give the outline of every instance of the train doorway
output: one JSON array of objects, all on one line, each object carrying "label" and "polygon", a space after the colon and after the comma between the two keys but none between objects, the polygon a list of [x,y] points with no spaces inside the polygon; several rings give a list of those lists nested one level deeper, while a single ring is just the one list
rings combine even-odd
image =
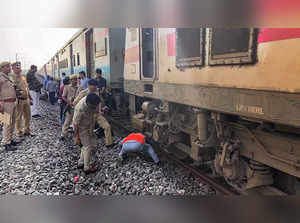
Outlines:
[{"label": "train doorway", "polygon": [[155,64],[156,58],[156,41],[155,30],[152,28],[142,28],[140,34],[140,38],[141,42],[140,46],[141,58],[141,65],[140,63],[141,69],[141,79],[147,80],[154,80],[154,79],[156,75],[156,62]]},{"label": "train doorway", "polygon": [[87,31],[85,35],[86,43],[86,61],[87,73],[87,77],[91,78],[93,76],[94,66],[94,62],[93,39],[93,29],[91,29]]},{"label": "train doorway", "polygon": [[70,73],[73,74],[74,74],[74,67],[75,63],[74,65],[73,52],[73,46],[74,45],[70,44],[70,65],[71,65],[70,69]]}]

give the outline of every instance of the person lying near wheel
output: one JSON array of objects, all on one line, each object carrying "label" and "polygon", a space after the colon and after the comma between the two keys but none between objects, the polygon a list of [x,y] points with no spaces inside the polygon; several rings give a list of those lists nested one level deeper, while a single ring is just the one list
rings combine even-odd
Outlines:
[{"label": "person lying near wheel", "polygon": [[158,164],[160,163],[159,159],[153,149],[151,145],[146,143],[146,136],[140,133],[132,133],[125,138],[120,141],[118,145],[119,151],[120,149],[119,157],[119,161],[122,162],[123,162],[126,155],[126,154],[134,152],[142,153],[143,154],[147,154],[151,157],[154,162],[154,163]]}]

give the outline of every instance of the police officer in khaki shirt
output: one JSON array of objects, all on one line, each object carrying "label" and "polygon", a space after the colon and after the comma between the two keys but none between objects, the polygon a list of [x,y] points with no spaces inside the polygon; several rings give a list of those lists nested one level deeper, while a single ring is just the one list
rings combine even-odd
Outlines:
[{"label": "police officer in khaki shirt", "polygon": [[73,119],[74,137],[75,144],[81,145],[81,153],[80,158],[78,162],[78,168],[83,168],[85,173],[88,174],[97,171],[97,167],[94,165],[93,160],[94,153],[96,149],[96,137],[93,131],[95,126],[96,121],[95,116],[98,112],[100,101],[100,97],[94,93],[89,93],[86,97],[82,98],[79,102],[75,107],[75,110]]},{"label": "police officer in khaki shirt", "polygon": [[[21,64],[20,62],[16,62],[12,64],[12,68],[13,72],[11,75],[11,77],[20,93],[17,95],[16,116],[16,135],[18,138],[22,138],[24,136],[32,136],[30,132],[30,121],[31,117],[30,104],[30,96],[26,81],[26,80],[21,74],[22,70],[21,69]],[[24,129],[23,132],[21,128],[22,122],[22,118],[24,118]]]},{"label": "police officer in khaki shirt", "polygon": [[[103,115],[101,106],[101,102],[100,104],[99,113],[96,114],[96,119],[99,125],[104,129],[106,146],[108,148],[112,147],[114,145],[113,143],[111,131],[111,127],[110,125]],[[95,93],[99,96],[97,89],[98,82],[94,79],[90,79],[88,82],[88,89],[81,91],[80,92],[73,102],[73,106],[76,106],[81,99],[86,96],[90,93]]]},{"label": "police officer in khaki shirt", "polygon": [[[78,88],[77,81],[77,75],[71,75],[70,78],[71,84],[67,85],[64,89],[63,93],[62,98],[67,105],[65,106],[72,106],[72,102],[73,102],[77,95]],[[72,122],[74,112],[72,108],[70,111],[66,112],[66,116],[64,124],[62,128],[62,131],[61,140],[63,140],[67,137],[68,133],[68,129],[70,126]]]},{"label": "police officer in khaki shirt", "polygon": [[6,151],[11,151],[16,150],[15,145],[16,147],[16,142],[12,140],[15,126],[15,121],[16,103],[17,99],[16,98],[16,94],[15,87],[13,82],[8,75],[11,71],[11,66],[9,62],[4,62],[0,63],[0,113],[2,117],[3,121],[3,130],[2,135],[3,133],[2,144]]}]

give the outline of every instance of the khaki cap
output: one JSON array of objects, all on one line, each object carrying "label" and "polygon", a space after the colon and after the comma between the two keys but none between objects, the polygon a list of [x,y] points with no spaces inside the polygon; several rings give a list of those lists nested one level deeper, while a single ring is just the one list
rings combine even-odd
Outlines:
[{"label": "khaki cap", "polygon": [[5,66],[10,65],[10,62],[5,61],[0,63],[0,68],[4,67]]},{"label": "khaki cap", "polygon": [[75,74],[71,75],[70,76],[69,78],[71,79],[69,80],[76,79],[79,77]]},{"label": "khaki cap", "polygon": [[15,66],[21,65],[21,62],[17,61],[18,62],[14,62],[14,63],[10,65]]}]

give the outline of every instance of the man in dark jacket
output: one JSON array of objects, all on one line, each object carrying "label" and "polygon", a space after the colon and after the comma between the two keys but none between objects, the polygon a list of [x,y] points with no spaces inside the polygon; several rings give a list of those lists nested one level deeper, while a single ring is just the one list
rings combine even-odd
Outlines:
[{"label": "man in dark jacket", "polygon": [[43,86],[43,84],[37,79],[36,74],[37,70],[37,66],[33,65],[31,65],[30,69],[26,76],[26,81],[27,79],[28,86],[32,99],[31,114],[33,118],[35,118],[40,117],[39,110],[39,101],[41,90]]}]

